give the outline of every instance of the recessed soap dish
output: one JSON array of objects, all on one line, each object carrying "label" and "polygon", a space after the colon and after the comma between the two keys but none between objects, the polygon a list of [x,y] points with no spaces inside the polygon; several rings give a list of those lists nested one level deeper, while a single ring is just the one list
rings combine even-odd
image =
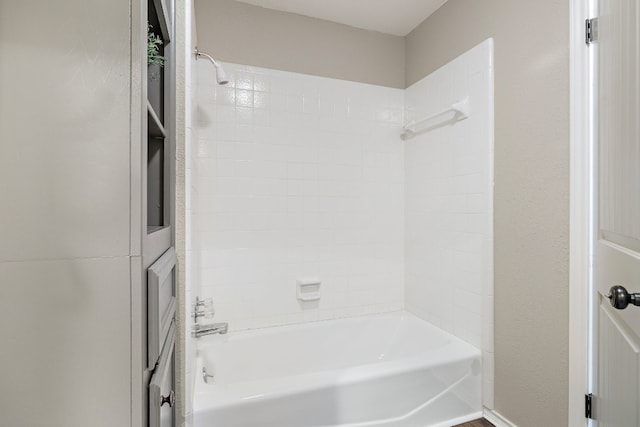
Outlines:
[{"label": "recessed soap dish", "polygon": [[312,301],[316,301],[320,299],[320,290],[321,282],[319,278],[315,277],[305,277],[297,280],[297,296],[298,300],[306,302]]}]

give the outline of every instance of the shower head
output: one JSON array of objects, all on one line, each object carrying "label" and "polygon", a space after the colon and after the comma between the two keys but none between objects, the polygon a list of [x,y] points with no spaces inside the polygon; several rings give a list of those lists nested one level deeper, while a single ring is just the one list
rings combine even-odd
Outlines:
[{"label": "shower head", "polygon": [[216,80],[219,85],[224,85],[228,84],[228,79],[226,74],[224,70],[220,64],[209,55],[205,53],[201,52],[196,48],[194,52],[196,56],[196,60],[197,58],[202,57],[209,59],[215,67],[216,71]]}]

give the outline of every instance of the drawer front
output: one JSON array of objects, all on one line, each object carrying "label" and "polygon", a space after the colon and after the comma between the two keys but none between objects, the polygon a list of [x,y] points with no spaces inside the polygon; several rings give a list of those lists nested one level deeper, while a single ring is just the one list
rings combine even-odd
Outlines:
[{"label": "drawer front", "polygon": [[153,369],[158,361],[162,348],[175,315],[177,302],[176,297],[176,261],[177,261],[175,249],[171,247],[155,262],[150,266],[147,272],[148,296],[148,368]]},{"label": "drawer front", "polygon": [[157,366],[151,378],[149,389],[149,427],[174,427],[175,423],[175,402],[176,402],[174,378],[175,378],[175,321],[171,325],[167,339],[162,352]]}]

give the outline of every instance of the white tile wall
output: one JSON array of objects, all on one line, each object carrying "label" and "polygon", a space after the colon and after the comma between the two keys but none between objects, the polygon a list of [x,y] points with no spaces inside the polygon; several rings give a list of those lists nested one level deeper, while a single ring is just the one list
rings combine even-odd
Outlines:
[{"label": "white tile wall", "polygon": [[439,127],[405,141],[405,308],[413,313],[482,349],[484,364],[484,402],[487,407],[493,407],[493,210],[493,86],[492,41],[488,40],[406,89],[407,120],[414,120],[442,110],[467,96],[470,100],[471,113],[468,119]]},{"label": "white tile wall", "polygon": [[[222,64],[230,78],[229,86],[216,86],[211,62],[198,61],[197,112],[197,144],[192,174],[194,185],[192,240],[192,270],[198,274],[199,294],[214,299],[217,321],[229,321],[232,330],[310,321],[401,309],[403,305],[403,250],[404,232],[403,209],[403,146],[398,137],[403,120],[404,91],[370,85],[232,64]],[[322,281],[320,301],[303,303],[296,299],[296,279],[302,276],[318,276]]]},{"label": "white tile wall", "polygon": [[[231,81],[228,86],[216,86],[212,64],[201,60],[192,64],[192,103],[186,114],[194,123],[187,131],[187,182],[191,189],[187,202],[189,300],[197,295],[214,298],[217,321],[228,321],[232,330],[263,327],[395,310],[406,309],[482,349],[484,364],[484,405],[493,408],[493,87],[492,40],[488,40],[404,91],[318,77],[223,63]],[[422,133],[402,144],[398,138],[404,118],[409,121],[441,110],[468,95],[472,112],[468,119]],[[304,276],[318,276],[322,281],[320,302],[301,303],[296,298],[295,279]]]}]

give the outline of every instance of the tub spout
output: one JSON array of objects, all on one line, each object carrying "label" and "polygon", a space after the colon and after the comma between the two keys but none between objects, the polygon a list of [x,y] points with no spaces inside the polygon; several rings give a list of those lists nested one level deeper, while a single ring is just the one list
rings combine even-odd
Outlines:
[{"label": "tub spout", "polygon": [[195,325],[195,326],[192,332],[192,335],[197,338],[202,336],[214,334],[226,334],[228,331],[228,323],[214,323],[207,325]]}]

